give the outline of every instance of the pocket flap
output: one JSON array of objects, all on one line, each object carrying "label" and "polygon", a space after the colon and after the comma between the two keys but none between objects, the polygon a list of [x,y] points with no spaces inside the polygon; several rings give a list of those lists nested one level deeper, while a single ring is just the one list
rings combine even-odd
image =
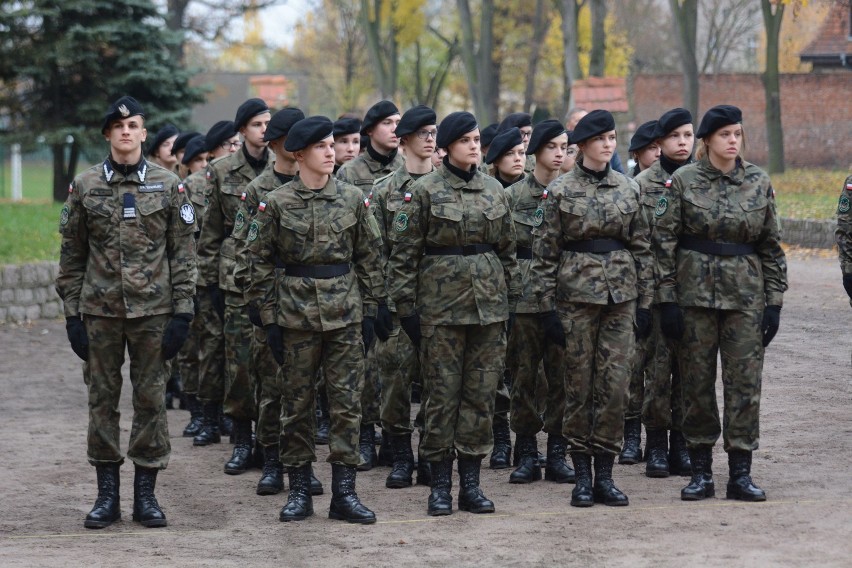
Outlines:
[{"label": "pocket flap", "polygon": [[714,200],[706,196],[697,193],[691,189],[686,189],[683,194],[683,199],[696,206],[703,209],[710,209],[714,204]]},{"label": "pocket flap", "polygon": [[339,233],[351,227],[357,223],[357,218],[355,214],[351,212],[349,212],[344,215],[335,219],[331,223],[332,227],[334,231]]}]

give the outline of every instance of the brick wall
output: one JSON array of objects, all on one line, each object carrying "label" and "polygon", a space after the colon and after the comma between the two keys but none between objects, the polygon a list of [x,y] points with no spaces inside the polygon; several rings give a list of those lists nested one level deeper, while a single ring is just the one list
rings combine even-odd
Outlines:
[{"label": "brick wall", "polygon": [[54,287],[59,268],[57,262],[41,262],[31,264],[2,266],[0,273],[0,322],[19,322],[31,321],[42,318],[54,318],[62,315],[62,305]]},{"label": "brick wall", "polygon": [[[788,167],[801,167],[848,168],[852,162],[852,73],[831,74],[799,74],[781,75],[782,124],[784,132],[785,162]],[[705,110],[719,104],[732,104],[742,108],[747,142],[746,159],[761,166],[767,163],[768,146],[766,141],[764,92],[761,76],[753,74],[719,74],[700,76],[699,116],[695,117],[696,129]],[[639,75],[633,79],[632,105],[636,124],[659,117],[665,110],[683,105],[683,80],[681,75]]]}]

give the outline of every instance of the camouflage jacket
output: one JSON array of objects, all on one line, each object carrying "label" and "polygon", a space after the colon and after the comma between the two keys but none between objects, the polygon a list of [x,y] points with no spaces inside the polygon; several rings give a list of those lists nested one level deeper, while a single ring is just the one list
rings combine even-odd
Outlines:
[{"label": "camouflage jacket", "polygon": [[[621,303],[638,298],[638,308],[648,308],[652,304],[654,289],[654,266],[647,219],[639,206],[637,186],[634,181],[608,167],[606,176],[600,181],[581,169],[579,160],[574,169],[559,177],[548,186],[541,213],[542,221],[533,231],[533,259],[532,268],[535,294],[541,312],[554,310],[558,305],[572,302],[596,304]],[[577,252],[564,250],[563,246],[574,241],[585,241],[591,239],[614,239],[623,243],[626,248],[604,253]]]},{"label": "camouflage jacket", "polygon": [[[416,306],[424,325],[485,325],[506,320],[521,294],[521,283],[515,251],[515,233],[506,192],[497,181],[479,172],[467,183],[442,164],[437,170],[420,178],[410,186],[411,201],[403,202],[393,222],[394,240],[388,264],[389,292],[396,304],[400,318],[413,314]],[[493,251],[468,256],[448,254],[427,255],[424,247],[456,247],[473,244],[493,245]]]},{"label": "camouflage jacket", "polygon": [[367,196],[372,190],[374,181],[379,178],[386,176],[394,172],[404,165],[404,157],[399,151],[394,159],[386,166],[375,160],[370,156],[368,152],[365,152],[342,165],[336,174],[337,178],[343,181],[356,186]]},{"label": "camouflage jacket", "polygon": [[[758,166],[739,160],[734,171],[725,175],[705,158],[697,162],[680,168],[673,174],[671,185],[660,198],[655,209],[655,236],[660,278],[657,297],[660,302],[677,302],[681,305],[718,309],[762,309],[766,305],[782,305],[783,293],[787,288],[785,255],[780,245],[780,229],[776,211],[774,193],[768,176]],[[717,242],[753,244],[756,253],[734,256],[711,255],[680,247],[679,240],[684,235]]]},{"label": "camouflage jacket", "polygon": [[[375,316],[378,302],[386,299],[379,257],[381,236],[374,217],[368,210],[362,193],[354,187],[331,177],[323,189],[316,191],[308,189],[299,177],[267,194],[265,206],[258,205],[258,214],[250,224],[247,237],[251,258],[250,266],[251,274],[246,300],[260,305],[261,317],[264,324],[276,323],[286,328],[319,331],[335,330],[361,321],[363,316]],[[280,284],[276,285],[276,265],[326,265],[351,264],[351,272],[332,278],[315,278],[288,276],[285,268]]]},{"label": "camouflage jacket", "polygon": [[852,200],[852,175],[846,178],[839,200],[837,211],[837,227],[835,235],[839,251],[840,264],[843,274],[852,274],[852,212],[850,212],[850,200]]},{"label": "camouflage jacket", "polygon": [[209,202],[209,198],[207,192],[209,186],[207,182],[207,174],[206,170],[201,170],[186,177],[183,182],[186,189],[187,194],[195,209],[196,215],[196,238],[200,235],[203,219],[205,213]]},{"label": "camouflage jacket", "polygon": [[[192,313],[196,279],[195,241],[195,212],[178,177],[172,173],[143,159],[137,170],[126,177],[113,169],[108,159],[78,175],[71,184],[68,197],[61,212],[59,231],[61,235],[60,271],[56,284],[57,292],[64,302],[65,316],[87,314],[105,317],[133,318],[172,313]],[[126,207],[129,199],[135,200],[134,208]]]},{"label": "camouflage jacket", "polygon": [[516,313],[536,313],[540,310],[533,291],[531,265],[531,259],[521,258],[520,250],[532,248],[534,227],[541,223],[542,217],[535,215],[539,208],[545,187],[538,182],[532,174],[526,174],[524,178],[506,189],[508,194],[517,237],[518,261],[522,282],[523,295],[519,301],[516,309]]},{"label": "camouflage jacket", "polygon": [[639,200],[650,226],[650,234],[652,249],[654,256],[655,275],[659,275],[659,270],[656,259],[658,253],[657,246],[659,242],[655,235],[655,223],[656,217],[654,213],[660,198],[666,189],[667,184],[671,185],[671,175],[664,170],[658,160],[648,168],[638,173],[633,179],[639,186],[640,195]]}]

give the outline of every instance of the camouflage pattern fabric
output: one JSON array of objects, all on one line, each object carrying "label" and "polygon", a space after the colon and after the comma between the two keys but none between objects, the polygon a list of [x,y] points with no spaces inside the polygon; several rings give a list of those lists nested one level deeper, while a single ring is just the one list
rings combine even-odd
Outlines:
[{"label": "camouflage pattern fabric", "polygon": [[[404,435],[412,432],[411,416],[411,394],[412,384],[420,381],[418,353],[408,336],[401,328],[398,318],[394,315],[394,328],[387,342],[377,342],[375,346],[382,386],[381,409],[381,422],[383,430],[393,436]],[[423,403],[414,422],[422,424]]]},{"label": "camouflage pattern fabric", "polygon": [[252,348],[255,328],[249,320],[247,311],[243,303],[243,294],[225,291],[225,317],[224,326],[225,366],[224,413],[235,419],[257,420],[256,384]]},{"label": "camouflage pattern fabric", "polygon": [[281,410],[280,369],[266,341],[266,332],[262,329],[254,326],[252,346],[252,366],[255,372],[258,406],[256,430],[256,437],[259,444],[265,447],[279,443]]},{"label": "camouflage pattern fabric", "polygon": [[198,371],[199,379],[198,398],[203,403],[223,403],[225,394],[225,358],[224,323],[213,304],[209,295],[205,289],[199,288],[197,292],[197,298],[199,307],[198,313],[193,320],[192,327],[193,333],[197,333],[199,348],[199,362]]},{"label": "camouflage pattern fabric", "polygon": [[384,165],[371,157],[368,152],[365,152],[342,165],[335,175],[337,179],[357,187],[361,190],[364,195],[368,195],[373,189],[373,185],[376,180],[392,173],[404,166],[404,158],[401,153],[397,153],[393,160],[389,164]]},{"label": "camouflage pattern fabric", "polygon": [[650,338],[644,338],[635,342],[630,378],[628,382],[627,393],[624,416],[625,420],[637,418],[641,417],[645,392],[645,377],[647,366],[646,360]]},{"label": "camouflage pattern fabric", "polygon": [[[845,180],[838,203],[837,212],[837,228],[835,234],[836,240],[838,247],[841,270],[843,274],[852,274],[852,214],[850,204],[852,201],[852,176],[848,176]],[[849,303],[852,304],[852,298]]]},{"label": "camouflage pattern fabric", "polygon": [[199,356],[200,346],[198,333],[201,326],[200,318],[196,315],[190,325],[189,333],[185,342],[181,348],[172,364],[177,366],[179,370],[183,393],[198,395],[200,379],[199,374]]},{"label": "camouflage pattern fabric", "polygon": [[[543,216],[540,209],[544,187],[535,178],[532,174],[527,174],[519,181],[507,188],[516,234],[517,247],[531,249],[533,242],[533,229],[540,225],[543,220]],[[517,304],[516,313],[538,313],[539,307],[533,288],[533,275],[531,271],[531,259],[519,258],[518,263],[522,281],[522,295]]]},{"label": "camouflage pattern fabric", "polygon": [[644,362],[644,397],[641,410],[642,422],[647,429],[662,430],[680,430],[683,419],[683,396],[681,376],[677,362],[676,346],[661,333],[659,308],[653,307],[652,333],[644,343],[646,351]]}]

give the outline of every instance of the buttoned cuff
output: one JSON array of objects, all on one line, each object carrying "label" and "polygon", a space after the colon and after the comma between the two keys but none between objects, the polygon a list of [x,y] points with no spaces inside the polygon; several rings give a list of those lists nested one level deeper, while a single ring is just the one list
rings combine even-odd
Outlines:
[{"label": "buttoned cuff", "polygon": [[771,291],[766,291],[766,306],[774,305],[779,307],[783,305],[783,293],[779,292]]},{"label": "buttoned cuff", "polygon": [[377,315],[377,304],[373,303],[363,303],[363,317],[370,317],[375,318]]},{"label": "buttoned cuff", "polygon": [[191,297],[184,299],[176,300],[174,304],[174,314],[194,314],[194,304]]},{"label": "buttoned cuff", "polygon": [[677,303],[677,291],[675,287],[668,287],[664,288],[658,288],[656,292],[656,297],[657,303]]}]

